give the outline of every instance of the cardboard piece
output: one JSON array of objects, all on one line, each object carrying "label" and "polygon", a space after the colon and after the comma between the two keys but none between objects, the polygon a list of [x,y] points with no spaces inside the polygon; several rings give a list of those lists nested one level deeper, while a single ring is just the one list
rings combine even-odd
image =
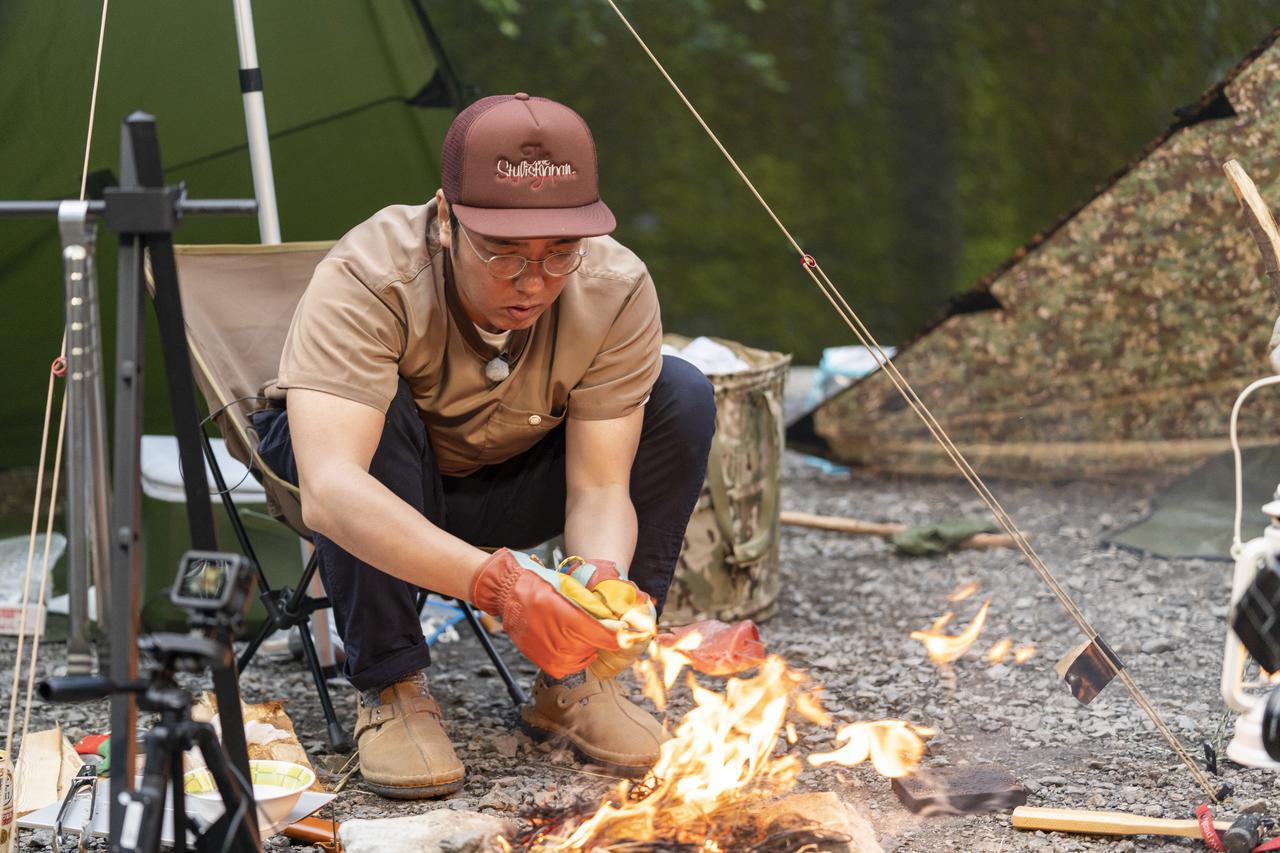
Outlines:
[{"label": "cardboard piece", "polygon": [[30,733],[21,741],[21,747],[14,769],[16,795],[14,809],[16,815],[20,816],[51,804],[60,804],[81,766],[84,762],[75,752],[70,742],[63,734],[59,725],[52,729]]},{"label": "cardboard piece", "polygon": [[[292,722],[278,700],[259,703],[242,703],[242,714],[245,726],[249,760],[274,760],[291,762],[315,770],[297,738]],[[192,714],[193,720],[209,722],[213,721],[217,713],[215,696],[204,692],[193,706]],[[205,765],[202,758],[196,750],[186,756],[185,765],[187,770]],[[317,772],[317,780],[308,790],[324,792],[326,788],[320,783]]]}]

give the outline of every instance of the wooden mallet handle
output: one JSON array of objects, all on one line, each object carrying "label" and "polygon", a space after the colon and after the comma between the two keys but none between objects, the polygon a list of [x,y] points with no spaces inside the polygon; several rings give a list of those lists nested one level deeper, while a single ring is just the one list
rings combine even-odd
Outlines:
[{"label": "wooden mallet handle", "polygon": [[[1184,820],[1148,817],[1120,812],[1019,806],[1013,810],[1012,819],[1014,828],[1033,830],[1045,830],[1084,834],[1115,835],[1153,835],[1201,838],[1199,823],[1193,819]],[[1216,820],[1213,826],[1220,832],[1224,832],[1232,826],[1230,821]]]}]

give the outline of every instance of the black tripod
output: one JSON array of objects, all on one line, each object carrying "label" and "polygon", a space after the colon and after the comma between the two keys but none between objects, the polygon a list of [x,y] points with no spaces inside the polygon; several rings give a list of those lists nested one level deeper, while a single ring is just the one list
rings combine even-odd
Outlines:
[{"label": "black tripod", "polygon": [[[142,783],[135,791],[125,793],[124,820],[117,843],[122,849],[150,853],[161,851],[166,792],[170,796],[175,853],[186,853],[188,829],[195,835],[195,849],[244,852],[260,850],[256,813],[249,783],[229,761],[212,725],[191,720],[192,694],[176,683],[175,672],[196,672],[233,666],[233,652],[228,639],[197,635],[157,634],[141,640],[140,649],[158,662],[148,678],[120,684],[100,676],[74,676],[51,679],[40,684],[37,693],[46,701],[91,701],[122,694],[134,696],[137,709],[159,713],[161,719],[146,735],[146,760]],[[226,809],[222,816],[201,831],[187,819],[183,782],[183,752],[199,746]]]}]

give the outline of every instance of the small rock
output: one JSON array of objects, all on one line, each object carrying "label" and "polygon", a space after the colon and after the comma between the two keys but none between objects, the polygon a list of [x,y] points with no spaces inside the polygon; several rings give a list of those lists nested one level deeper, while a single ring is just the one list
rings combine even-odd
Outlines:
[{"label": "small rock", "polygon": [[501,784],[495,784],[491,790],[477,801],[477,807],[484,808],[489,808],[501,811],[511,811],[518,808],[518,802],[503,791]]},{"label": "small rock", "polygon": [[1135,639],[1131,639],[1127,638],[1115,646],[1116,653],[1123,655],[1129,655],[1136,654],[1141,651],[1141,643]]},{"label": "small rock", "polygon": [[514,734],[503,734],[494,736],[490,740],[490,744],[496,753],[505,758],[512,758],[517,755],[519,747],[519,742]]},{"label": "small rock", "polygon": [[1176,647],[1171,639],[1165,638],[1155,638],[1141,643],[1141,651],[1146,654],[1157,654],[1171,651]]},{"label": "small rock", "polygon": [[1237,809],[1239,813],[1255,813],[1266,814],[1269,810],[1269,802],[1265,799],[1257,799]]}]

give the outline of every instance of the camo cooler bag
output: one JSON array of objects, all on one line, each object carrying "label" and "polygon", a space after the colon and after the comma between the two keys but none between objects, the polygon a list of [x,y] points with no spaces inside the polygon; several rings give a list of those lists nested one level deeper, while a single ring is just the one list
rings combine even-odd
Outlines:
[{"label": "camo cooler bag", "polygon": [[[772,615],[779,588],[779,509],[781,461],[785,426],[783,418],[784,384],[791,356],[751,348],[731,341],[715,338],[751,366],[746,372],[707,375],[715,390],[717,428],[709,456],[707,477],[692,514],[663,616],[663,624],[675,626],[712,618],[728,621],[750,618],[760,620]],[[668,334],[664,342],[683,348],[688,339]]]}]

